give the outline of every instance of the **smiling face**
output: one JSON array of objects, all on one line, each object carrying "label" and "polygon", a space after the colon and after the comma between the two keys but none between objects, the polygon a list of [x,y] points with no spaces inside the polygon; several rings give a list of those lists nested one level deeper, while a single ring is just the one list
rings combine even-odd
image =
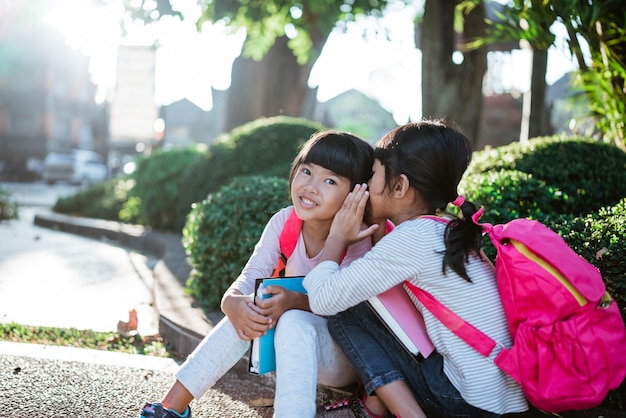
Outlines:
[{"label": "smiling face", "polygon": [[339,209],[350,190],[350,180],[331,171],[319,165],[311,163],[302,163],[296,172],[291,185],[291,198],[298,216],[304,221],[332,221],[336,213]]}]

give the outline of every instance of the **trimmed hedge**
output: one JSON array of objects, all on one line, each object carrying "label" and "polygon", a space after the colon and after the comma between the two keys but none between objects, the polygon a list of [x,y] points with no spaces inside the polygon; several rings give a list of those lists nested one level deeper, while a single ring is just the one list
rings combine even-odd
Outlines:
[{"label": "trimmed hedge", "polygon": [[626,197],[614,206],[602,208],[596,213],[578,218],[563,217],[555,221],[549,226],[560,233],[568,244],[580,255],[599,269],[607,286],[608,290],[615,299],[622,312],[622,317],[626,319]]},{"label": "trimmed hedge", "polygon": [[119,221],[119,214],[128,198],[129,190],[134,186],[134,181],[128,177],[107,179],[103,182],[95,184],[70,196],[59,198],[56,202],[52,209],[56,212],[77,216],[109,220],[115,221]]},{"label": "trimmed hedge", "polygon": [[120,212],[120,219],[125,222],[148,225],[155,229],[168,230],[180,230],[176,223],[176,217],[178,210],[177,204],[181,190],[180,180],[184,170],[202,157],[207,149],[201,145],[196,147],[178,148],[157,151],[147,157],[136,159],[136,169],[132,176],[135,182],[134,187],[130,190],[128,198]]},{"label": "trimmed hedge", "polygon": [[[560,137],[544,137],[532,139],[526,144],[514,143],[506,146],[475,152],[466,176],[494,171],[507,170],[521,171],[536,179],[544,182],[549,187],[562,192],[565,201],[562,206],[561,213],[570,213],[574,215],[581,215],[591,213],[603,207],[614,205],[626,196],[626,153],[614,146],[589,139],[577,137],[566,138]],[[550,205],[545,209],[546,214],[552,212]]]},{"label": "trimmed hedge", "polygon": [[278,177],[251,176],[253,177],[238,177],[215,193],[209,194],[205,201],[194,204],[183,229],[183,244],[186,250],[192,270],[187,283],[187,288],[200,304],[207,309],[219,309],[222,296],[225,291],[241,272],[260,237],[265,226],[273,214],[290,203],[288,192],[288,180]]},{"label": "trimmed hedge", "polygon": [[313,133],[325,129],[321,124],[298,118],[280,116],[259,119],[241,126],[219,137],[205,156],[187,167],[181,178],[181,191],[178,202],[177,226],[183,226],[192,204],[201,201],[210,193],[229,183],[234,177],[255,175],[288,177],[291,164],[302,144],[308,140]]},{"label": "trimmed hedge", "polygon": [[181,231],[192,204],[201,201],[237,176],[253,175],[276,176],[287,178],[291,164],[300,147],[314,133],[325,128],[321,124],[304,119],[278,116],[270,118],[263,118],[241,126],[222,136],[208,150],[203,146],[159,150],[148,156],[136,159],[136,171],[126,179],[127,186],[122,194],[114,190],[115,182],[95,185],[93,190],[84,190],[57,203],[53,210],[60,212],[145,225],[156,229]]},{"label": "trimmed hedge", "polygon": [[[496,224],[502,224],[516,218],[529,218],[538,220],[560,234],[577,253],[600,269],[608,289],[618,302],[624,318],[626,318],[626,211],[626,153],[613,146],[600,142],[579,138],[554,138],[535,138],[526,146],[516,143],[494,149],[488,149],[474,153],[472,162],[459,187],[459,193],[486,210],[480,221]],[[492,261],[495,257],[495,250],[486,236],[483,241],[485,253]]]},{"label": "trimmed hedge", "polygon": [[485,212],[481,219],[483,222],[496,223],[503,223],[518,218],[542,219],[548,216],[557,216],[563,212],[566,196],[557,188],[548,186],[544,181],[536,178],[529,174],[520,171],[506,170],[494,170],[464,177],[459,187],[459,193],[477,205],[484,207]]}]

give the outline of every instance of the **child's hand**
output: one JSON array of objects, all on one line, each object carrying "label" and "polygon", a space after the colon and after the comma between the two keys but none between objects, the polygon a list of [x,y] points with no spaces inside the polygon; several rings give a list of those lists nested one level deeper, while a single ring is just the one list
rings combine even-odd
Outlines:
[{"label": "child's hand", "polygon": [[351,193],[349,193],[341,207],[335,216],[327,239],[331,239],[337,241],[343,241],[344,245],[347,246],[373,235],[380,226],[378,222],[371,224],[366,230],[361,230],[366,206],[369,196],[366,184],[357,184]]},{"label": "child's hand", "polygon": [[310,310],[308,303],[308,298],[303,293],[289,290],[277,285],[271,285],[263,288],[263,294],[269,294],[272,296],[264,299],[257,297],[256,300],[256,306],[261,314],[271,318],[273,326],[275,325],[282,314],[289,309],[295,309]]},{"label": "child's hand", "polygon": [[226,295],[222,303],[222,309],[236,330],[240,339],[247,341],[263,335],[272,325],[272,321],[270,317],[260,313],[258,308],[255,307],[249,296],[239,295]]}]

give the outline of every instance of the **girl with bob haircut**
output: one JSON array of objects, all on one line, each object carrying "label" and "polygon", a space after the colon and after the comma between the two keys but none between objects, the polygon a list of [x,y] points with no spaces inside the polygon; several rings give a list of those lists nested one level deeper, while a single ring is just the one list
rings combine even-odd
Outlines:
[{"label": "girl with bob haircut", "polygon": [[[317,264],[334,216],[353,187],[370,179],[374,150],[368,143],[350,134],[333,131],[315,133],[303,146],[293,162],[290,175],[290,195],[293,205],[283,209],[272,216],[245,267],[223,296],[221,306],[225,316],[200,343],[176,373],[176,380],[160,402],[146,404],[141,411],[141,417],[171,418],[192,417],[189,405],[193,399],[201,397],[229,370],[234,366],[250,347],[250,341],[275,327],[276,368],[275,417],[315,417],[317,384],[340,387],[350,384],[357,378],[351,365],[333,341],[327,329],[327,318],[311,313],[306,295],[277,286],[269,286],[263,290],[273,296],[267,299],[257,297],[254,302],[255,279],[270,277],[281,259],[280,235],[284,225],[293,213],[302,222],[296,247],[284,266],[284,276],[303,276]],[[341,262],[345,267],[371,249],[371,240],[364,240],[348,247]]]}]

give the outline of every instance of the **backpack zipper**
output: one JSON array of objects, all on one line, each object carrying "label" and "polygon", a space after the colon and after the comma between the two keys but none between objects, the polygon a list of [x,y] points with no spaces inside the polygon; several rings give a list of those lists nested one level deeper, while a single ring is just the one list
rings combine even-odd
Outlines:
[{"label": "backpack zipper", "polygon": [[512,240],[508,241],[525,257],[539,265],[563,285],[573,296],[581,307],[588,303],[587,299],[576,289],[570,281],[551,265],[543,259],[539,257],[527,248],[525,245],[518,241]]}]

